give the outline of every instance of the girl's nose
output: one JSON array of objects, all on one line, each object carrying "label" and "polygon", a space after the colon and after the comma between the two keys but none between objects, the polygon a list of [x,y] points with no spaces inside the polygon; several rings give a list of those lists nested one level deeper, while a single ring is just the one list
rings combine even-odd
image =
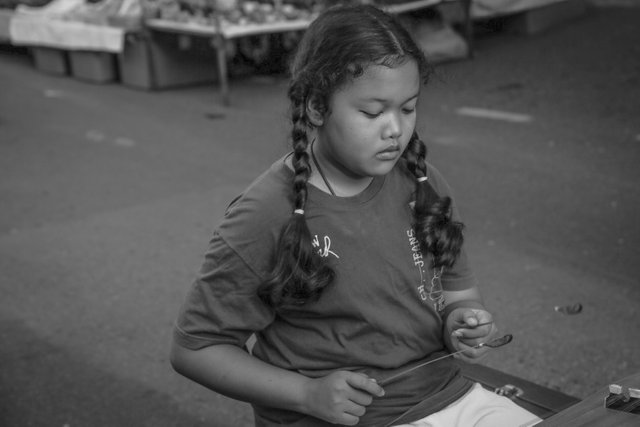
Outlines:
[{"label": "girl's nose", "polygon": [[400,117],[396,114],[391,114],[386,124],[383,135],[384,139],[395,139],[399,138],[402,134],[402,130],[401,121]]}]

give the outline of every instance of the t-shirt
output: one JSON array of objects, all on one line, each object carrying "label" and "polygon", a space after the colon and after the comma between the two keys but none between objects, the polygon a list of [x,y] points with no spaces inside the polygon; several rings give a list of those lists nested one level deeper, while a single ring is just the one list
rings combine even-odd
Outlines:
[{"label": "t-shirt", "polygon": [[[315,250],[337,272],[333,283],[325,289],[319,300],[299,306],[272,309],[257,296],[257,288],[269,275],[280,231],[294,209],[292,183],[293,173],[282,158],[275,163],[232,202],[212,238],[200,274],[187,296],[176,323],[175,336],[180,344],[193,350],[221,343],[243,346],[253,333],[257,339],[252,351],[254,356],[273,365],[311,377],[320,377],[336,370],[351,370],[364,373],[380,381],[414,365],[446,354],[442,334],[443,324],[434,302],[438,293],[430,293],[432,273],[428,256],[420,251],[412,225],[412,203],[416,182],[402,159],[387,175],[376,177],[364,191],[354,197],[335,197],[309,184],[305,215]],[[406,413],[415,420],[441,409],[465,393],[471,384],[462,378],[454,361],[448,358],[410,372],[386,384],[384,397],[374,399],[358,425],[375,426],[385,425]],[[257,425],[286,425],[315,426],[330,425],[302,414],[254,405]],[[442,273],[441,283],[444,290],[464,290],[476,285],[463,250],[455,265]],[[450,189],[436,169],[428,165],[429,182],[441,196],[450,196]],[[459,217],[454,205],[454,220]]]}]

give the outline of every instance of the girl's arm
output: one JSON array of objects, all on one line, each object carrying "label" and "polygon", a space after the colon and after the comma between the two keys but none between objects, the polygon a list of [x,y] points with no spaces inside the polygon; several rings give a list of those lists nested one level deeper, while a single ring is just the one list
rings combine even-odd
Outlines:
[{"label": "girl's arm", "polygon": [[171,351],[171,364],[177,372],[210,389],[232,398],[264,406],[289,410],[310,415],[334,423],[349,425],[356,424],[372,400],[373,396],[381,396],[384,392],[374,381],[362,374],[346,371],[338,371],[322,378],[312,379],[297,373],[275,367],[252,356],[241,348],[228,344],[215,345],[196,350],[187,349],[174,342]]}]

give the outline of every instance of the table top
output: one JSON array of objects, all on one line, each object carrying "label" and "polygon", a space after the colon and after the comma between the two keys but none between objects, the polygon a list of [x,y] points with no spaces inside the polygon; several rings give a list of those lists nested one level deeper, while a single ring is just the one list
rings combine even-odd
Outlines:
[{"label": "table top", "polygon": [[[609,387],[608,385],[578,403],[546,419],[542,422],[536,425],[536,427],[575,427],[582,426],[605,427],[625,427],[640,426],[640,414],[636,414],[607,408],[605,406],[605,399],[609,394]],[[625,387],[640,388],[640,372],[613,383]]]},{"label": "table top", "polygon": [[303,30],[307,28],[311,21],[307,20],[297,20],[279,21],[264,23],[251,23],[240,25],[225,25],[219,32],[216,27],[212,25],[205,25],[188,22],[182,22],[159,19],[149,19],[144,22],[147,27],[152,29],[185,34],[205,36],[214,36],[221,35],[228,39],[247,36],[263,34],[271,34],[283,32]]},{"label": "table top", "polygon": [[[216,36],[220,35],[227,39],[264,34],[271,34],[284,32],[305,30],[311,24],[312,19],[285,20],[261,23],[249,23],[240,25],[230,24],[223,25],[219,31],[214,25],[205,25],[188,22],[182,22],[158,19],[150,19],[145,22],[146,26],[152,29],[189,35],[208,36]],[[393,14],[403,13],[421,9],[445,2],[460,1],[458,0],[416,0],[390,5],[384,6],[383,9]]]}]

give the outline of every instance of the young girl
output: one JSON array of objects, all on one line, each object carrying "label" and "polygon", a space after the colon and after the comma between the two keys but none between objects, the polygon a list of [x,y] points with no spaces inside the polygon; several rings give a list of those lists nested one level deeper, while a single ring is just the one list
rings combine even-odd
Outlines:
[{"label": "young girl", "polygon": [[[327,426],[332,424],[374,426],[518,426],[538,419],[505,398],[489,392],[463,378],[453,356],[422,365],[459,349],[464,360],[479,359],[487,348],[472,348],[497,336],[489,314],[485,309],[462,247],[462,227],[448,187],[438,171],[425,161],[426,148],[415,132],[417,102],[429,69],[422,53],[406,31],[392,17],[371,6],[333,7],[319,16],[306,31],[293,62],[290,89],[293,152],[276,162],[232,202],[213,236],[200,275],[187,296],[176,324],[171,359],[176,371],[217,392],[253,404],[256,426]],[[247,352],[247,340],[257,338],[251,352]]]}]

